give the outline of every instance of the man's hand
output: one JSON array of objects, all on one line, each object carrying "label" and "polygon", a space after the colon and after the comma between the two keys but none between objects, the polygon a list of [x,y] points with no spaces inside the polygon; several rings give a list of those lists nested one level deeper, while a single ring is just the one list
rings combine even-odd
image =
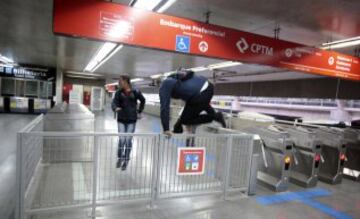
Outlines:
[{"label": "man's hand", "polygon": [[122,108],[118,107],[114,110],[117,112],[121,111]]},{"label": "man's hand", "polygon": [[142,118],[142,114],[140,113],[138,113],[137,116],[138,119],[141,119]]},{"label": "man's hand", "polygon": [[164,133],[162,133],[168,137],[171,137],[173,133],[169,130],[168,131],[164,131]]}]

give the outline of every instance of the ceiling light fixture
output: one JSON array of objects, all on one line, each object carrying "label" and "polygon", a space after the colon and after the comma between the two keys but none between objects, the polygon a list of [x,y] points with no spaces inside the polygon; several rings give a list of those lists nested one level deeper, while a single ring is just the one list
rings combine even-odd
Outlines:
[{"label": "ceiling light fixture", "polygon": [[13,64],[4,64],[0,63],[0,67],[7,67],[12,68],[16,66]]},{"label": "ceiling light fixture", "polygon": [[92,71],[93,72],[96,70],[102,65],[115,54],[121,49],[123,48],[123,45],[121,44],[119,44],[111,53],[96,66]]},{"label": "ceiling light fixture", "polygon": [[84,70],[84,71],[91,72],[95,71],[101,64],[100,64],[111,52],[115,50],[115,47],[117,47],[117,44],[108,42],[106,43],[103,44],[103,45],[98,51],[95,55],[90,61]]},{"label": "ceiling light fixture", "polygon": [[111,86],[118,85],[118,82],[114,82],[114,83],[105,84],[105,86]]},{"label": "ceiling light fixture", "polygon": [[[225,62],[218,63],[207,65],[209,66],[204,66],[194,67],[187,70],[190,70],[195,72],[199,72],[203,71],[216,69],[221,68],[231,67],[241,65],[244,63],[231,61],[227,61]],[[158,74],[150,76],[150,78],[155,79],[157,79],[161,77],[167,77],[171,75],[176,73],[176,71],[171,71],[162,74]]]},{"label": "ceiling light fixture", "polygon": [[135,0],[137,1],[132,1],[134,2],[130,5],[136,8],[146,9],[147,10],[151,11],[155,9],[160,3],[163,0]]},{"label": "ceiling light fixture", "polygon": [[7,57],[0,54],[0,61],[6,64],[11,64],[15,62],[11,59]]},{"label": "ceiling light fixture", "polygon": [[231,67],[241,65],[243,64],[241,62],[227,61],[229,62],[224,62],[213,64],[206,66],[211,70],[221,68]]},{"label": "ceiling light fixture", "polygon": [[172,4],[176,2],[176,0],[168,0],[166,3],[161,6],[160,7],[157,11],[157,12],[161,13],[168,9]]},{"label": "ceiling light fixture", "polygon": [[323,49],[331,49],[342,48],[349,47],[353,46],[360,45],[360,36],[355,37],[351,38],[341,40],[325,43],[324,42],[320,48]]},{"label": "ceiling light fixture", "polygon": [[100,79],[96,77],[84,76],[70,75],[66,75],[66,77],[70,78],[74,78],[89,79]]},{"label": "ceiling light fixture", "polygon": [[99,74],[89,73],[83,72],[71,71],[67,71],[65,72],[66,74],[79,75],[89,76],[98,77],[103,77],[103,75]]},{"label": "ceiling light fixture", "polygon": [[201,67],[196,67],[188,69],[194,72],[199,72],[208,70],[208,68],[204,66],[199,66]]},{"label": "ceiling light fixture", "polygon": [[144,79],[142,78],[135,78],[130,80],[132,84],[133,83],[144,81]]},{"label": "ceiling light fixture", "polygon": [[160,74],[158,74],[150,76],[151,79],[158,79],[162,77],[164,75]]}]

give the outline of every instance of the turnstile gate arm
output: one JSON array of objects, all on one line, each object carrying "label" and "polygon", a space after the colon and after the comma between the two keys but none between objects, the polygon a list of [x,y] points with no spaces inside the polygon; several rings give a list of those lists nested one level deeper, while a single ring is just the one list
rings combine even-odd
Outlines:
[{"label": "turnstile gate arm", "polygon": [[324,163],[325,161],[323,156],[321,155],[323,154],[320,154],[321,162]]},{"label": "turnstile gate arm", "polygon": [[[293,156],[294,154],[293,158],[294,156],[294,161],[295,165],[298,165],[299,164],[298,160],[295,152],[296,152],[297,152],[299,151],[295,148],[295,144],[293,144]],[[294,153],[294,149],[295,151]]]},{"label": "turnstile gate arm", "polygon": [[263,140],[263,139],[260,138],[261,145],[261,149],[264,162],[264,166],[267,168],[268,168],[268,164],[265,152],[265,144]]}]

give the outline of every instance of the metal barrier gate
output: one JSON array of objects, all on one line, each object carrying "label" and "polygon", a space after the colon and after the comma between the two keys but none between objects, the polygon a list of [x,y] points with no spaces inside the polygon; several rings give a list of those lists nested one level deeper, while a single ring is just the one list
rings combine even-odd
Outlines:
[{"label": "metal barrier gate", "polygon": [[264,186],[268,187],[273,190],[279,192],[286,191],[288,188],[291,166],[291,161],[293,158],[293,141],[289,138],[289,134],[281,130],[274,126],[267,127],[251,127],[245,128],[242,130],[248,133],[257,134],[261,137],[262,141],[261,153],[262,155],[261,163],[259,166],[259,170],[257,176],[258,181],[262,183]]},{"label": "metal barrier gate", "polygon": [[345,155],[346,151],[346,144],[343,130],[339,128],[327,127],[320,127],[315,130],[317,137],[322,143],[322,156],[324,162],[320,165],[319,172],[319,179],[324,182],[332,184],[338,184],[342,182],[342,177],[343,169],[346,157]]},{"label": "metal barrier gate", "polygon": [[[157,134],[133,134],[74,132],[42,132],[42,115],[18,134],[17,178],[18,188],[16,218],[24,219],[31,215],[49,212],[81,208],[92,208],[91,216],[95,217],[96,206],[122,203],[130,201],[145,201],[153,204],[157,199],[219,193],[226,197],[229,193],[238,192],[247,194],[250,180],[250,170],[253,146],[253,135],[175,135],[170,138]],[[195,147],[201,147],[206,149],[205,166],[204,174],[200,175],[181,176],[176,174],[177,166],[177,149],[185,147],[187,138],[193,138]],[[133,145],[130,163],[125,171],[116,168],[117,156],[117,147],[119,138],[132,138]],[[72,141],[87,142],[91,145],[86,152],[92,156],[87,160],[72,159],[71,154],[72,150],[78,151],[73,143],[73,148],[60,146]],[[47,152],[53,156],[46,156]]]},{"label": "metal barrier gate", "polygon": [[321,142],[317,139],[316,134],[314,131],[308,128],[299,126],[291,126],[281,125],[281,128],[287,132],[290,136],[294,143],[294,156],[292,160],[292,166],[290,180],[291,182],[306,188],[310,187],[314,187],[317,185],[319,168],[321,160]]},{"label": "metal barrier gate", "polygon": [[348,128],[344,130],[345,132],[345,140],[347,143],[346,158],[347,158],[345,163],[343,172],[344,176],[345,177],[356,181],[360,181],[360,130],[357,130]]}]

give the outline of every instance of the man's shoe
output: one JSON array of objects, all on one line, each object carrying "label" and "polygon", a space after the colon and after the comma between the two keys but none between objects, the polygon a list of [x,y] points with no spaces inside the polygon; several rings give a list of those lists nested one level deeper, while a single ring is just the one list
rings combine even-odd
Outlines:
[{"label": "man's shoe", "polygon": [[183,128],[180,122],[178,121],[177,121],[174,126],[173,134],[174,133],[183,133]]},{"label": "man's shoe", "polygon": [[219,122],[222,126],[224,128],[226,128],[226,125],[224,117],[222,113],[221,112],[217,112],[219,113],[216,113],[215,121]]}]

